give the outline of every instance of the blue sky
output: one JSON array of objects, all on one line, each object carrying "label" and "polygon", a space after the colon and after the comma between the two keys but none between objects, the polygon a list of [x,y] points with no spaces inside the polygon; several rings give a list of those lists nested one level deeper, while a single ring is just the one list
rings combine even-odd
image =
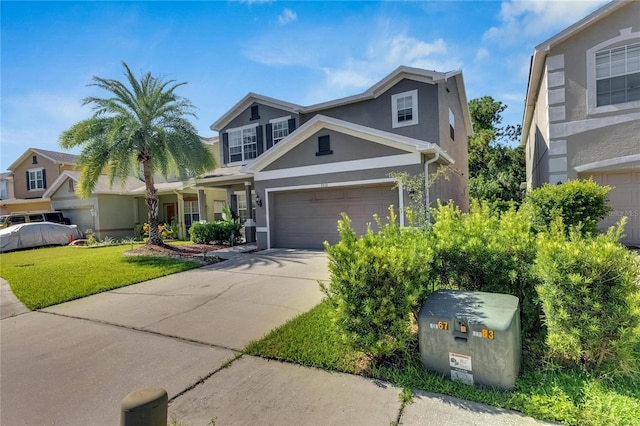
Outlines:
[{"label": "blue sky", "polygon": [[509,105],[504,114],[504,125],[521,123],[530,59],[534,47],[607,2],[603,1],[414,1],[285,2],[275,1],[117,2],[103,1],[81,2],[1,2],[1,91],[0,170],[5,170],[29,147],[61,151],[57,143],[60,133],[75,123],[90,116],[92,111],[80,101],[87,96],[106,94],[88,86],[93,76],[123,79],[121,61],[125,61],[138,77],[146,72],[188,84],[177,91],[197,106],[198,119],[192,121],[202,137],[215,136],[208,127],[250,91],[304,106],[362,92],[402,64],[444,71],[463,69],[468,99],[489,95]]}]

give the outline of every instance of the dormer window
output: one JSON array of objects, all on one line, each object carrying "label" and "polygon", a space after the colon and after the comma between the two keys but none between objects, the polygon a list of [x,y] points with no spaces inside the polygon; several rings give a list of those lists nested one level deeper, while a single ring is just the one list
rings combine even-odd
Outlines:
[{"label": "dormer window", "polygon": [[250,120],[256,120],[260,119],[259,110],[259,106],[257,105],[253,105],[255,106],[251,106],[250,112],[251,112]]},{"label": "dormer window", "polygon": [[329,135],[325,135],[323,136],[319,136],[318,139],[318,151],[315,156],[330,155],[334,153],[331,149],[330,142],[330,137]]},{"label": "dormer window", "polygon": [[418,124],[418,95],[417,90],[410,91],[392,95],[391,99],[392,103],[392,127],[395,128]]}]

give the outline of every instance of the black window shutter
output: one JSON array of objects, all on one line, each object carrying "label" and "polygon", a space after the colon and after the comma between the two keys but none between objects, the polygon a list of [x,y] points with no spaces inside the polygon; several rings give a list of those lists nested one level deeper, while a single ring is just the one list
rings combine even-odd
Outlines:
[{"label": "black window shutter", "polygon": [[264,151],[263,132],[263,126],[257,126],[256,130],[257,138],[257,156],[261,155]]},{"label": "black window shutter", "polygon": [[43,189],[45,189],[47,188],[46,179],[46,170],[44,169],[42,169],[42,175],[43,185]]},{"label": "black window shutter", "polygon": [[26,180],[27,190],[29,191],[31,189],[30,186],[30,178],[28,170],[26,173]]},{"label": "black window shutter", "polygon": [[273,146],[273,140],[272,125],[273,124],[269,123],[265,125],[266,133],[266,148],[269,149]]},{"label": "black window shutter", "polygon": [[290,135],[293,131],[294,131],[296,127],[295,122],[295,118],[292,118],[288,120],[288,131]]},{"label": "black window shutter", "polygon": [[223,153],[223,160],[225,164],[229,164],[229,150],[228,133],[223,133],[222,137],[223,141],[222,145]]}]

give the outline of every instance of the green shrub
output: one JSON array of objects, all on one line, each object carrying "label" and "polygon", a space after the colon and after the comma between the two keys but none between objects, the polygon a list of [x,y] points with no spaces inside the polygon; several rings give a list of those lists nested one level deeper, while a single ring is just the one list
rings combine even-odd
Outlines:
[{"label": "green shrub", "polygon": [[376,234],[370,228],[364,236],[357,237],[346,214],[337,222],[341,240],[335,245],[324,244],[329,258],[330,281],[327,286],[321,283],[321,287],[332,307],[332,317],[346,342],[359,350],[374,356],[387,355],[406,347],[411,338],[412,315],[416,315],[429,291],[429,285],[432,281],[430,266],[432,261],[432,252],[428,246],[424,232],[413,228],[399,228],[392,207],[386,225],[376,217],[380,231]]},{"label": "green shrub", "polygon": [[570,230],[568,237],[561,220],[557,220],[549,233],[539,235],[538,252],[536,267],[543,282],[536,288],[542,302],[548,332],[546,342],[549,357],[562,365],[577,366],[609,377],[639,375],[640,361],[640,265],[638,256],[628,251],[618,242],[622,232],[624,219],[617,228],[611,228],[607,234],[584,238],[574,229]]},{"label": "green shrub", "polygon": [[489,203],[472,200],[469,213],[462,213],[457,207],[450,205],[445,206],[441,205],[432,211],[435,221],[430,234],[430,240],[435,256],[434,268],[439,286],[471,291],[479,291],[509,294],[519,297],[522,329],[526,340],[532,345],[531,339],[540,338],[544,331],[540,322],[541,310],[535,298],[535,288],[537,281],[532,271],[536,253],[535,236],[531,231],[530,223],[525,213],[517,210],[513,207],[502,213]]},{"label": "green shrub", "polygon": [[212,242],[225,243],[233,243],[240,235],[241,226],[238,222],[230,220],[224,220],[210,223],[203,223],[197,222],[193,223],[189,230],[191,242],[201,244],[208,244]]},{"label": "green shrub", "polygon": [[597,224],[602,219],[612,210],[608,203],[608,194],[612,187],[607,186],[601,186],[590,180],[573,180],[561,185],[551,185],[547,184],[528,193],[524,202],[524,207],[531,216],[532,225],[535,232],[541,232],[549,229],[552,222],[558,217],[562,217],[563,223],[568,227],[574,227],[581,226],[582,235],[593,235],[597,233]]}]

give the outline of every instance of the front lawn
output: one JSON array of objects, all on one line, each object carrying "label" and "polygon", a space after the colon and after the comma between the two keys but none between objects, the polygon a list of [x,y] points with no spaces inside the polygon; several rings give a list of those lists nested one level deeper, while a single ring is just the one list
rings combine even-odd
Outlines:
[{"label": "front lawn", "polygon": [[313,367],[358,374],[387,381],[406,389],[421,389],[518,411],[537,419],[557,421],[573,425],[640,425],[640,384],[629,379],[617,381],[613,384],[594,379],[587,374],[573,371],[546,371],[528,360],[525,353],[521,375],[513,392],[486,390],[454,382],[425,371],[422,366],[416,340],[403,354],[373,362],[344,343],[329,318],[329,304],[325,301],[308,312],[297,317],[273,331],[261,340],[250,343],[244,351],[248,354],[291,362]]},{"label": "front lawn", "polygon": [[0,254],[0,276],[9,282],[14,294],[30,309],[38,309],[109,290],[167,275],[200,267],[199,263],[171,258],[140,256],[125,256],[124,252],[131,249],[130,245],[94,248],[69,247],[56,247],[6,253]]}]

